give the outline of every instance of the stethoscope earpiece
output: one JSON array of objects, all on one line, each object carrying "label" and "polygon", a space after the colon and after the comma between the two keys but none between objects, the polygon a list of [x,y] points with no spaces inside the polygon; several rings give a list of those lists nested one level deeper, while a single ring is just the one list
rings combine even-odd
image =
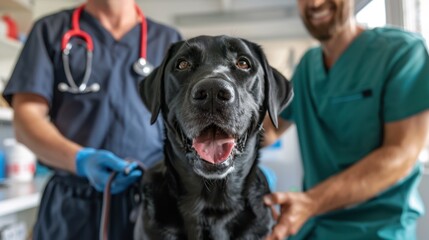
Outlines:
[{"label": "stethoscope earpiece", "polygon": [[62,82],[58,84],[58,90],[62,92],[64,92],[68,91],[70,87],[65,83]]},{"label": "stethoscope earpiece", "polygon": [[92,84],[89,88],[90,89],[94,92],[98,92],[100,89],[100,85],[97,83]]}]

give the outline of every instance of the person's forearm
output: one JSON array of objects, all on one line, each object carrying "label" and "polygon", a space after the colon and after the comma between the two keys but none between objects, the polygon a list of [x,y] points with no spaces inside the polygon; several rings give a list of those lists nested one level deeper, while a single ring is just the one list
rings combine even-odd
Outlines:
[{"label": "person's forearm", "polygon": [[75,158],[76,152],[82,147],[77,144],[70,141],[63,136],[47,118],[31,106],[24,104],[14,108],[14,124],[15,134],[18,141],[24,144],[32,150],[44,164],[57,168],[63,169],[75,173]]},{"label": "person's forearm", "polygon": [[64,138],[52,124],[48,120],[44,119],[29,117],[20,117],[15,121],[14,119],[15,133],[18,141],[24,144],[32,150],[44,164],[57,168],[63,169],[75,173],[75,158],[76,152],[82,147]]},{"label": "person's forearm", "polygon": [[412,150],[405,147],[395,146],[385,146],[375,151],[351,167],[337,175],[333,176],[306,192],[316,203],[316,215],[322,214],[332,210],[343,208],[355,204],[365,201],[375,196],[382,191],[386,189],[405,176],[412,170],[417,158],[418,152]]}]

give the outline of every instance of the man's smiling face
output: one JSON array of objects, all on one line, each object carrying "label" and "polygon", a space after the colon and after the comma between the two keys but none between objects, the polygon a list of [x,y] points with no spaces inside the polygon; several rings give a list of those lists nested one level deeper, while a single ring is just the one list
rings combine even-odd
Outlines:
[{"label": "man's smiling face", "polygon": [[353,0],[297,0],[300,13],[302,19],[304,24],[311,35],[315,38],[320,41],[326,41],[332,38],[336,33],[340,32],[343,27],[349,20],[353,13],[353,8],[350,6],[353,6],[354,2]]}]

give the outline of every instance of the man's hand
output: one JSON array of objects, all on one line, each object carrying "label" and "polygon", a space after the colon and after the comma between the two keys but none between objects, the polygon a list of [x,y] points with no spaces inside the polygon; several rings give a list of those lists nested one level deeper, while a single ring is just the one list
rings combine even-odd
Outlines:
[{"label": "man's hand", "polygon": [[[88,148],[84,148],[79,151],[76,156],[76,171],[79,176],[87,177],[93,187],[98,191],[103,192],[110,176],[112,172],[118,172],[114,180],[112,181],[110,190],[112,194],[120,193],[128,188],[131,184],[135,182],[141,177],[142,173],[141,171],[137,169],[137,164],[128,162],[120,158],[111,152],[104,150],[99,150]],[[130,170],[129,175],[125,174],[125,169]]]},{"label": "man's hand", "polygon": [[279,240],[289,236],[297,233],[306,221],[315,215],[317,207],[316,202],[305,193],[299,192],[290,192],[286,193],[280,192],[265,195],[264,199],[264,203],[272,208],[276,205],[280,204],[281,212],[279,217],[274,211],[274,216],[277,220],[277,223],[273,229],[271,234],[265,240]]}]

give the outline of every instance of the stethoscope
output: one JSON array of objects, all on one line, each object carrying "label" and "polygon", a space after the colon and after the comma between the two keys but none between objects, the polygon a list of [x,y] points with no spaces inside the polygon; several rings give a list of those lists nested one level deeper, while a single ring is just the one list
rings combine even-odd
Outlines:
[{"label": "stethoscope", "polygon": [[[62,52],[63,66],[68,84],[63,82],[58,84],[58,88],[60,92],[81,93],[98,92],[100,89],[100,83],[94,83],[88,86],[88,81],[91,74],[93,54],[93,42],[91,36],[86,32],[80,29],[79,22],[81,13],[85,5],[82,5],[74,10],[72,17],[72,28],[63,35],[61,48]],[[69,57],[72,46],[70,39],[74,37],[80,37],[86,44],[86,61],[85,72],[82,81],[78,86],[71,73],[69,61]],[[140,8],[136,5],[136,10],[138,15],[141,20],[141,36],[140,57],[133,65],[133,69],[139,76],[147,77],[154,68],[146,59],[147,41],[147,23],[144,15]]]}]

